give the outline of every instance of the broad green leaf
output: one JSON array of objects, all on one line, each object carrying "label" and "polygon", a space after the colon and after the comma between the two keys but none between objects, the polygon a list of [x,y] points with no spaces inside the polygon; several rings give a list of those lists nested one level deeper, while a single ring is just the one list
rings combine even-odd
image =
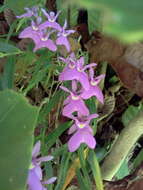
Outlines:
[{"label": "broad green leaf", "polygon": [[31,8],[31,7],[39,4],[40,2],[40,0],[33,0],[35,1],[31,0],[5,0],[5,5],[9,8],[13,10],[16,15],[18,15],[24,13],[24,8],[29,7],[27,8]]},{"label": "broad green leaf", "polygon": [[26,183],[28,171],[31,160],[31,156],[33,140],[33,134],[36,121],[38,113],[38,108],[31,106],[23,96],[11,90],[5,90],[0,93],[0,148],[1,152],[0,161],[0,170],[1,168],[0,177],[0,189],[5,190],[26,190]]},{"label": "broad green leaf", "polygon": [[75,1],[77,0],[71,0],[73,1],[68,1],[68,3],[76,4],[80,7],[88,8],[89,10],[100,11],[103,17],[102,16],[102,21],[103,31],[108,34],[116,37],[119,38],[124,41],[128,42],[132,42],[143,39],[143,28],[142,19],[143,5],[143,1],[141,0],[135,0],[137,1],[132,0],[128,1],[128,0],[121,1],[121,0],[95,0],[97,1],[91,0],[81,0]]},{"label": "broad green leaf", "polygon": [[129,175],[130,171],[128,166],[128,162],[127,159],[125,159],[118,171],[115,176],[117,179],[121,179],[126,176]]}]

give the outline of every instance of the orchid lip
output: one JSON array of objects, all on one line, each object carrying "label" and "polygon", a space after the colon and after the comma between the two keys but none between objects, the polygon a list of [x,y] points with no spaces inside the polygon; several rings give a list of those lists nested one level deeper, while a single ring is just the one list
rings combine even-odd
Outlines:
[{"label": "orchid lip", "polygon": [[76,96],[72,95],[72,100],[78,100],[79,98],[79,96]]},{"label": "orchid lip", "polygon": [[72,69],[76,68],[75,67],[75,65],[73,64],[69,64],[69,68]]},{"label": "orchid lip", "polygon": [[82,68],[81,70],[78,66],[77,70],[80,72],[82,72]]},{"label": "orchid lip", "polygon": [[46,38],[42,37],[41,40],[43,41],[47,41],[48,38],[44,37]]},{"label": "orchid lip", "polygon": [[97,81],[91,81],[91,85],[96,86],[97,85]]},{"label": "orchid lip", "polygon": [[63,36],[66,37],[67,37],[68,34],[64,32],[63,31]]},{"label": "orchid lip", "polygon": [[80,128],[84,128],[85,126],[85,124],[83,123],[79,123],[78,126]]},{"label": "orchid lip", "polygon": [[49,22],[55,22],[55,19],[49,19]]},{"label": "orchid lip", "polygon": [[32,26],[32,29],[36,31],[38,30],[38,27],[34,26]]},{"label": "orchid lip", "polygon": [[32,162],[29,167],[29,169],[33,169],[35,167]]}]

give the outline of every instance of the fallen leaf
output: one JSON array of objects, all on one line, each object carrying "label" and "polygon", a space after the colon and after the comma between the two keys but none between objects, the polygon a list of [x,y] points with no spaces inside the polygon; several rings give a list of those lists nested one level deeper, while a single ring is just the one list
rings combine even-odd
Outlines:
[{"label": "fallen leaf", "polygon": [[139,43],[133,44],[128,46],[115,39],[114,38],[103,35],[98,32],[98,38],[97,36],[97,32],[95,31],[92,35],[90,40],[87,42],[86,47],[90,55],[91,62],[100,62],[107,61],[113,68],[119,77],[125,87],[126,87],[132,92],[136,94],[141,97],[143,97],[143,87],[142,89],[143,83],[143,66],[142,68],[143,62],[143,44]]}]

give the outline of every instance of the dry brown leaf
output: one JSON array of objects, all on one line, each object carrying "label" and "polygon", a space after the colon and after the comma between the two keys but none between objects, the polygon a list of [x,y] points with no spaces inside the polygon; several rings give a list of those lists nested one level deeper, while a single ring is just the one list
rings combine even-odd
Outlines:
[{"label": "dry brown leaf", "polygon": [[86,45],[86,47],[90,55],[91,61],[92,62],[98,62],[107,61],[113,68],[119,77],[125,87],[129,88],[131,92],[135,93],[139,96],[143,97],[143,87],[142,89],[143,83],[143,71],[142,73],[143,67],[142,69],[143,61],[143,45],[140,43],[134,45],[127,46],[121,43],[117,40],[110,37],[104,35],[98,34],[98,39],[97,36],[97,32],[94,32],[91,38]]}]

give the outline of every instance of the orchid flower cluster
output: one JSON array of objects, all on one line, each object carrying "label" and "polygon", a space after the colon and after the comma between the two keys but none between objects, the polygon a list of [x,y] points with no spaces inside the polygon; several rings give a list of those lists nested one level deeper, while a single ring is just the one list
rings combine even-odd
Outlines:
[{"label": "orchid flower cluster", "polygon": [[47,189],[43,186],[46,184],[50,184],[54,182],[57,178],[55,177],[53,177],[45,181],[42,181],[42,174],[41,163],[44,162],[49,161],[53,159],[53,156],[50,156],[38,157],[40,153],[40,150],[41,144],[39,140],[35,145],[32,152],[32,161],[30,169],[29,168],[28,181],[27,179],[28,190],[45,190]]},{"label": "orchid flower cluster", "polygon": [[[38,7],[34,7],[32,8],[25,8],[25,9],[27,12],[22,15],[16,17],[19,18],[30,18],[31,20],[31,25],[26,28],[20,33],[19,38],[29,38],[33,40],[35,44],[34,51],[33,49],[34,52],[42,48],[47,48],[52,51],[55,52],[57,49],[57,45],[64,45],[68,52],[70,51],[70,44],[67,37],[71,34],[75,32],[74,30],[67,30],[67,23],[66,19],[63,27],[58,23],[56,21],[60,13],[60,11],[56,14],[53,12],[47,13],[45,9],[41,8],[40,11]],[[39,16],[39,12],[42,12],[44,17],[46,17],[46,20],[42,22],[42,18],[43,17]],[[52,39],[50,39],[51,35],[53,34],[56,33],[55,41]]]},{"label": "orchid flower cluster", "polygon": [[[104,74],[97,76],[99,77],[94,77],[94,71],[93,67],[97,66],[96,65],[95,63],[92,63],[84,66],[84,57],[80,57],[79,59],[76,59],[75,54],[71,53],[69,57],[65,58],[60,58],[63,62],[67,64],[63,71],[62,72],[59,77],[59,81],[72,81],[71,84],[71,90],[61,85],[61,89],[68,93],[69,93],[69,95],[64,102],[64,107],[62,111],[63,115],[74,120],[74,123],[69,130],[68,133],[73,135],[68,142],[68,147],[70,152],[72,152],[76,151],[79,147],[81,143],[83,143],[87,144],[89,148],[94,149],[96,145],[96,143],[95,139],[93,135],[93,131],[89,124],[92,119],[98,117],[98,114],[90,114],[89,110],[84,102],[84,100],[88,99],[94,96],[102,103],[104,102],[103,94],[101,90],[98,86],[99,82],[106,76]],[[88,68],[88,74],[86,71]],[[76,113],[76,116],[73,114]]]},{"label": "orchid flower cluster", "polygon": [[[99,82],[106,76],[102,74],[94,78],[94,67],[96,66],[95,62],[88,65],[84,65],[84,58],[82,55],[78,60],[73,52],[66,58],[58,58],[63,62],[67,64],[59,77],[59,81],[63,82],[64,81],[71,81],[71,90],[63,86],[59,87],[70,95],[64,100],[64,107],[62,111],[62,114],[67,117],[74,120],[74,123],[69,130],[69,134],[73,134],[68,143],[68,147],[70,152],[74,152],[79,148],[80,144],[84,143],[88,145],[89,148],[94,149],[96,145],[96,142],[94,136],[93,131],[90,125],[90,121],[94,118],[98,118],[98,114],[91,114],[84,101],[94,96],[98,99],[99,102],[103,103],[104,101],[102,90],[98,86]],[[38,15],[40,8],[35,7],[31,8],[26,8],[26,13],[20,16],[17,16],[17,18],[24,18],[26,17],[31,18],[31,26],[27,27],[20,33],[19,38],[31,38],[35,44],[34,51],[45,47],[54,52],[57,50],[57,45],[64,45],[69,53],[70,51],[70,44],[68,40],[68,36],[76,31],[72,30],[67,30],[67,21],[62,28],[56,21],[60,13],[60,10],[56,15],[53,11],[48,13],[42,8],[40,9],[44,16],[48,19],[42,23],[42,17]],[[51,34],[56,33],[57,33],[55,42],[50,38]]]}]

